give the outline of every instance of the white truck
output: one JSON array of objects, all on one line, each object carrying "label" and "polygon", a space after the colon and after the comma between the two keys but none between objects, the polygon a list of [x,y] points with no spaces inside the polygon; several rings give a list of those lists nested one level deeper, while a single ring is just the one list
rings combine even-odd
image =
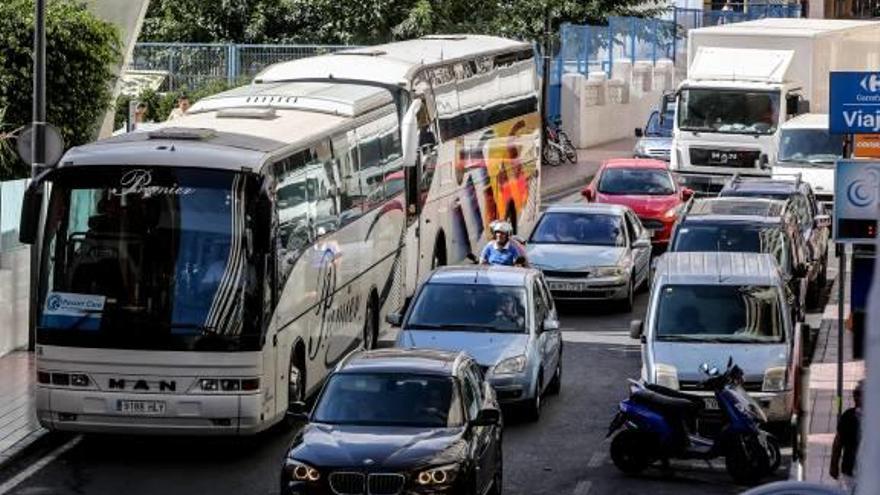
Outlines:
[{"label": "white truck", "polygon": [[670,168],[680,174],[690,188],[703,192],[717,192],[731,175],[769,175],[779,144],[779,130],[783,123],[797,115],[809,112],[828,112],[829,72],[837,70],[875,70],[880,64],[880,22],[839,20],[797,19],[768,19],[696,29],[689,31],[688,78],[679,85]]}]

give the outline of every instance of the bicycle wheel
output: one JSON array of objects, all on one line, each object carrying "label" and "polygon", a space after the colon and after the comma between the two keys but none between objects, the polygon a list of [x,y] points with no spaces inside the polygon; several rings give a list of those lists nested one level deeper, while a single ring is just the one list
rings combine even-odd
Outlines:
[{"label": "bicycle wheel", "polygon": [[570,163],[575,164],[577,161],[577,152],[571,141],[568,136],[564,132],[560,130],[559,133],[559,141],[562,147],[563,152],[565,157]]},{"label": "bicycle wheel", "polygon": [[542,150],[543,164],[551,166],[557,166],[561,165],[563,157],[562,158],[561,150],[558,144],[548,141]]}]

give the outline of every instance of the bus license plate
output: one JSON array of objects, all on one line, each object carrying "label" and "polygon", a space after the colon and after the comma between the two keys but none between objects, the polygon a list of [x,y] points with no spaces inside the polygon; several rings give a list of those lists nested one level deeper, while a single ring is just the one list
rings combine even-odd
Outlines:
[{"label": "bus license plate", "polygon": [[718,410],[719,406],[716,398],[704,398],[704,405],[706,410]]},{"label": "bus license plate", "polygon": [[131,400],[117,400],[117,412],[136,415],[164,415],[166,408],[165,402],[159,401]]},{"label": "bus license plate", "polygon": [[585,284],[580,283],[568,282],[550,282],[549,285],[551,290],[566,291],[582,291],[586,289]]}]

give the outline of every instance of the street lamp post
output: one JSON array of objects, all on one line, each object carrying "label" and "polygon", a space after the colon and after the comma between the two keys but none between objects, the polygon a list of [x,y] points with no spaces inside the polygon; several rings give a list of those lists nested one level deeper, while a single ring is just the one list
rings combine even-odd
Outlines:
[{"label": "street lamp post", "polygon": [[[32,138],[31,147],[31,178],[35,177],[45,168],[46,142],[46,63],[45,0],[35,0],[34,53],[33,88]],[[34,351],[37,309],[35,289],[38,283],[39,247],[39,235],[37,242],[31,246],[30,252],[29,317],[29,337],[28,348]]]}]

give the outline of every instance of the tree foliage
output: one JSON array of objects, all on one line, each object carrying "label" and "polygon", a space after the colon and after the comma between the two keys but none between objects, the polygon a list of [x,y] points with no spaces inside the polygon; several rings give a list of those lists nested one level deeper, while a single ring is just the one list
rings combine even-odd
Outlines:
[{"label": "tree foliage", "polygon": [[[70,146],[82,144],[93,139],[101,117],[111,103],[112,64],[118,60],[120,43],[118,34],[114,26],[95,17],[80,4],[69,0],[48,1],[46,15],[47,93],[47,120],[60,129],[66,145]],[[3,114],[3,125],[7,132],[29,123],[32,118],[32,53],[34,20],[32,0],[1,0],[0,5],[0,80],[0,110]],[[29,167],[13,155],[7,138],[7,145],[0,147],[0,178],[9,178],[27,175]]]},{"label": "tree foliage", "polygon": [[466,33],[491,34],[526,40],[538,40],[543,33],[545,12],[549,11],[554,30],[562,23],[603,23],[608,15],[646,15],[656,13],[664,3],[654,0],[495,0],[485,2],[462,0],[216,0],[209,2],[202,0],[152,0],[141,38],[146,41],[265,43],[374,44],[397,39],[405,39],[432,33]]}]

